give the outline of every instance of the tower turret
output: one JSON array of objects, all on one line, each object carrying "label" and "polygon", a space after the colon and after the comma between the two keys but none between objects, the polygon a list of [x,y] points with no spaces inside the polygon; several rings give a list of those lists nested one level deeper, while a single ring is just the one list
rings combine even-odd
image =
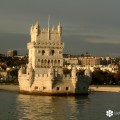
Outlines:
[{"label": "tower turret", "polygon": [[75,65],[72,69],[72,73],[71,74],[73,80],[74,78],[74,81],[77,77],[76,73],[77,75],[77,70]]},{"label": "tower turret", "polygon": [[32,24],[30,31],[31,37],[31,42],[34,41],[38,40],[37,39],[38,34],[39,36],[40,31],[40,27],[38,22],[35,22],[37,23],[33,26]]},{"label": "tower turret", "polygon": [[61,37],[62,31],[62,27],[60,23],[59,24],[57,28],[58,32],[58,33]]},{"label": "tower turret", "polygon": [[28,65],[28,72],[27,70],[28,73],[30,86],[33,84],[34,80],[34,70],[31,63],[29,64]]},{"label": "tower turret", "polygon": [[90,68],[88,67],[85,71],[85,73],[84,74],[87,81],[88,85],[90,84],[92,79],[91,72]]},{"label": "tower turret", "polygon": [[76,66],[73,66],[71,74],[72,77],[71,78],[74,88],[76,87],[77,78],[76,73],[77,75],[77,71]]},{"label": "tower turret", "polygon": [[86,69],[84,75],[85,73],[85,76],[91,77],[91,72],[90,68],[88,68]]},{"label": "tower turret", "polygon": [[50,17],[49,15],[48,22],[48,40],[50,40]]}]

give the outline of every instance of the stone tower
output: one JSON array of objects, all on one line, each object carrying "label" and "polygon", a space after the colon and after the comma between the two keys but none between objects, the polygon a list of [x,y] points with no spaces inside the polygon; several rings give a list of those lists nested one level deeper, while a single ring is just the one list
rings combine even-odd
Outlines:
[{"label": "stone tower", "polygon": [[28,63],[25,67],[21,67],[19,71],[18,78],[20,90],[21,93],[45,95],[73,95],[88,94],[88,89],[91,79],[91,73],[90,68],[86,70],[84,75],[82,77],[78,72],[76,66],[73,66],[73,67],[70,74],[64,75],[63,72],[64,68],[63,67],[63,52],[64,44],[61,40],[62,32],[62,28],[60,24],[55,28],[53,26],[50,30],[48,23],[48,27],[47,29],[43,28],[42,29],[37,21],[36,24],[31,26],[30,31],[31,36],[31,40],[27,45],[27,46],[29,53]]},{"label": "stone tower", "polygon": [[29,51],[29,62],[32,66],[36,73],[43,73],[44,70],[44,74],[47,74],[50,67],[52,66],[57,72],[57,76],[62,76],[63,70],[62,72],[63,62],[63,52],[64,44],[65,43],[61,42],[62,28],[60,24],[56,27],[58,28],[51,27],[53,28],[51,29],[48,27],[47,29],[43,28],[41,30],[41,28],[38,22],[36,22],[36,24],[31,26],[30,32],[31,36],[31,42],[28,43],[27,47]]}]

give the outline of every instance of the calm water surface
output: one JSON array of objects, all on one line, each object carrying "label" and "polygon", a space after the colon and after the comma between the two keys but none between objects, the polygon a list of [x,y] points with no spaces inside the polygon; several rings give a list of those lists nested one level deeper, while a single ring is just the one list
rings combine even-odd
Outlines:
[{"label": "calm water surface", "polygon": [[70,97],[61,97],[41,96],[37,96],[23,95],[16,92],[14,92],[0,91],[0,120],[120,120],[120,115],[115,115],[110,118],[109,119],[106,115],[106,111],[110,109],[111,110],[115,111],[120,112],[120,93],[95,93],[88,95],[90,96]]}]

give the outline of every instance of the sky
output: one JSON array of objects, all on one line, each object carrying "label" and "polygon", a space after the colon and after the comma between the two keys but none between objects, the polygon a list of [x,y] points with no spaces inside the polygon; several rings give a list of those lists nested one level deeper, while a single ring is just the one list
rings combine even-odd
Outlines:
[{"label": "sky", "polygon": [[73,54],[80,54],[88,52],[92,55],[120,55],[120,13],[119,15],[120,9],[120,0],[0,0],[0,52],[3,53],[7,52],[7,50],[12,49],[17,49],[20,54],[24,54],[28,52],[27,49],[27,44],[30,40],[30,26],[36,22],[37,21],[38,21],[41,27],[47,27],[48,20],[48,16],[50,16],[50,27],[55,26],[57,26],[59,22],[61,23],[63,31],[62,38],[62,40],[65,44],[64,53]]}]

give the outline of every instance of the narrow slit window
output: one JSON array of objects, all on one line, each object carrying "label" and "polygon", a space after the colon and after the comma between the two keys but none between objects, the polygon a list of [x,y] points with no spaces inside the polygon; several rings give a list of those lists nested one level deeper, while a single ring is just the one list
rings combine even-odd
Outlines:
[{"label": "narrow slit window", "polygon": [[69,89],[69,87],[66,87],[67,92]]},{"label": "narrow slit window", "polygon": [[61,88],[57,87],[57,91],[61,90],[59,89]]}]

